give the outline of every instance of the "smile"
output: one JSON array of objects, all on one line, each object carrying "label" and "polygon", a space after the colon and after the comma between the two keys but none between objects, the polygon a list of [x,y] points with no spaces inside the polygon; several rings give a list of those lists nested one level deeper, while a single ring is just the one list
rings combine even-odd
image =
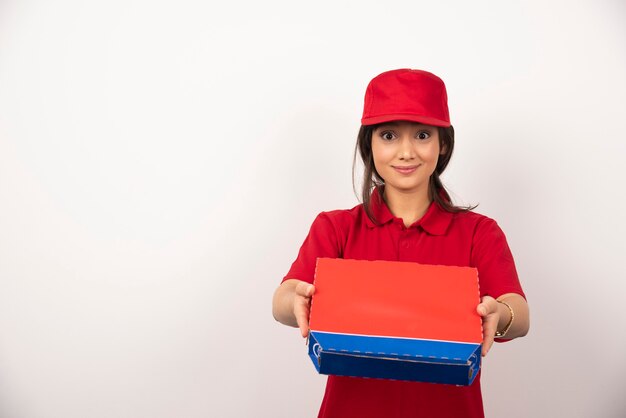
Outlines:
[{"label": "smile", "polygon": [[409,175],[407,174],[411,174],[416,171],[416,169],[420,166],[418,165],[413,165],[411,166],[392,166],[396,171],[402,174]]}]

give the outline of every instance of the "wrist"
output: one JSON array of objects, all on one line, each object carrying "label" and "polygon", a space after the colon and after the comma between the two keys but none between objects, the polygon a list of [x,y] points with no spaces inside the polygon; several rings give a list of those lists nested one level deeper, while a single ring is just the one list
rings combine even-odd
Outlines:
[{"label": "wrist", "polygon": [[501,338],[505,337],[507,333],[510,329],[513,323],[515,316],[514,312],[510,304],[504,301],[498,300],[496,298],[496,302],[498,302],[498,309],[499,317],[498,326],[495,335],[496,338]]}]

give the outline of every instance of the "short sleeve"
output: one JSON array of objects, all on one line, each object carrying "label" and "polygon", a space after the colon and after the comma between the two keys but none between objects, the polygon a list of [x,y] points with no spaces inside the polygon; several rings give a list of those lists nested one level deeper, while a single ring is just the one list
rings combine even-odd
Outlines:
[{"label": "short sleeve", "polygon": [[311,283],[313,283],[317,259],[319,257],[337,258],[341,256],[341,248],[336,230],[330,218],[327,213],[321,212],[316,218],[312,224],[308,235],[304,241],[299,251],[297,258],[293,263],[289,271],[282,280],[292,279],[296,279]]},{"label": "short sleeve", "polygon": [[494,220],[485,217],[477,225],[473,239],[471,256],[472,264],[478,271],[481,297],[487,295],[496,298],[506,293],[516,293],[525,297],[519,281],[513,257],[503,232]]}]

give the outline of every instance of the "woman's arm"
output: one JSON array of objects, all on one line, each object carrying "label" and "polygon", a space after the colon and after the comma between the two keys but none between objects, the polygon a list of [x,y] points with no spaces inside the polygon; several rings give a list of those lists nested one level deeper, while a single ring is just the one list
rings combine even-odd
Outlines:
[{"label": "woman's arm", "polygon": [[309,331],[309,318],[311,298],[315,291],[314,286],[307,282],[295,279],[287,279],[277,288],[274,294],[272,308],[274,318],[279,322],[286,325],[299,328],[302,336],[307,338]]},{"label": "woman's arm", "polygon": [[[482,355],[485,356],[491,347],[494,341],[496,331],[501,331],[505,329],[511,320],[511,311],[513,312],[513,320],[510,327],[504,336],[498,338],[510,340],[516,338],[525,336],[528,332],[529,328],[529,311],[527,302],[521,295],[514,293],[508,293],[498,297],[497,300],[489,296],[484,296],[476,310],[483,319],[483,344]],[[510,310],[504,303],[499,303],[498,301],[504,302],[510,306]]]}]

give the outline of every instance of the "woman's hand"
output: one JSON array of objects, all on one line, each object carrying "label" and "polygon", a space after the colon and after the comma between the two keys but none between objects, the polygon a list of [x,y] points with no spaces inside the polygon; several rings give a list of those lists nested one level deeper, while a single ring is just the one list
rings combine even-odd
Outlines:
[{"label": "woman's hand", "polygon": [[273,300],[273,315],[276,320],[288,326],[298,327],[302,336],[307,337],[309,333],[309,319],[311,299],[315,291],[315,287],[309,283],[294,279],[288,279],[281,284],[276,291]]},{"label": "woman's hand", "polygon": [[309,333],[309,320],[311,300],[313,293],[314,295],[315,290],[314,286],[305,282],[301,282],[296,286],[293,304],[293,313],[302,336],[306,338]]},{"label": "woman's hand", "polygon": [[493,344],[495,333],[496,333],[500,318],[498,302],[492,296],[485,296],[481,299],[481,303],[477,307],[478,314],[482,317],[483,335],[482,356],[485,357]]}]

